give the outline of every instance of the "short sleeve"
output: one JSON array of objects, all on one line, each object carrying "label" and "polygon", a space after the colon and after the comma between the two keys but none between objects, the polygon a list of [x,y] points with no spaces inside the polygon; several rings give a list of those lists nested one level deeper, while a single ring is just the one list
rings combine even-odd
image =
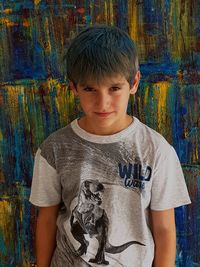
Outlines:
[{"label": "short sleeve", "polygon": [[161,153],[156,162],[156,165],[153,174],[151,197],[150,208],[153,210],[164,210],[181,206],[191,203],[185,181],[183,173],[180,162],[176,153],[173,147],[168,144],[165,150]]},{"label": "short sleeve", "polygon": [[59,181],[56,169],[52,166],[49,163],[41,154],[41,149],[38,149],[35,158],[33,173],[32,185],[31,187],[30,202],[36,206],[42,207],[46,207],[56,205],[60,203],[61,199],[61,188],[60,181]]}]

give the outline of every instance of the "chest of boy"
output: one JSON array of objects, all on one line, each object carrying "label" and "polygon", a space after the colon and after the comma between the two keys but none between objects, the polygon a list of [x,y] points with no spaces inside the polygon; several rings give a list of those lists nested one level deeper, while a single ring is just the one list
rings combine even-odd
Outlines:
[{"label": "chest of boy", "polygon": [[[62,185],[63,195],[77,195],[82,183],[85,181],[97,181],[106,187],[108,185],[113,187],[113,191],[116,186],[121,187],[134,193],[137,192],[142,198],[149,199],[151,189],[153,172],[152,162],[138,156],[142,152],[129,153],[129,151],[122,151],[113,147],[99,146],[84,146],[74,147],[67,152],[58,154],[63,156],[57,159],[57,171]],[[148,202],[144,205],[147,206]]]}]

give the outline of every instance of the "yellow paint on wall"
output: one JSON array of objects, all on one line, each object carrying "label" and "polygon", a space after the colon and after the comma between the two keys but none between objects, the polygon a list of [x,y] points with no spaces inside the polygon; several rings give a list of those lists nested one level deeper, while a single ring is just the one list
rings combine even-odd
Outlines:
[{"label": "yellow paint on wall", "polygon": [[129,16],[128,14],[129,24],[129,29],[130,29],[129,33],[132,39],[136,41],[137,41],[138,35],[137,36],[138,31],[137,22],[137,17],[138,13],[137,15],[136,1],[134,0],[130,1],[128,1],[128,10]]},{"label": "yellow paint on wall", "polygon": [[7,9],[4,9],[2,13],[6,14],[10,14],[14,11],[13,10],[9,8],[5,8]]},{"label": "yellow paint on wall", "polygon": [[18,118],[18,94],[20,91],[20,86],[8,86],[7,89],[7,98],[8,106],[7,106],[10,117],[13,125],[17,122]]},{"label": "yellow paint on wall", "polygon": [[0,201],[0,236],[3,237],[2,242],[3,243],[5,248],[4,251],[0,251],[0,253],[1,259],[6,261],[6,255],[8,249],[13,254],[16,248],[16,238],[21,237],[22,237],[22,240],[20,240],[21,247],[20,254],[23,260],[22,265],[19,266],[27,267],[31,265],[28,263],[28,259],[26,259],[24,245],[24,241],[22,235],[23,231],[23,227],[19,228],[20,233],[18,233],[17,234],[15,225],[16,223],[16,219],[14,215],[15,213],[20,215],[20,219],[19,222],[21,226],[23,221],[24,215],[24,210],[20,208],[19,210],[17,205],[14,204],[16,200],[9,196],[4,196],[2,201]]},{"label": "yellow paint on wall", "polygon": [[146,106],[148,102],[149,96],[149,87],[147,86],[145,86],[144,93],[145,91],[144,96],[144,106]]},{"label": "yellow paint on wall", "polygon": [[34,0],[34,5],[37,6],[40,4],[41,0]]},{"label": "yellow paint on wall", "polygon": [[28,19],[24,19],[22,23],[23,26],[26,27],[30,27],[30,21]]},{"label": "yellow paint on wall", "polygon": [[143,7],[143,5],[141,4],[137,4],[138,1],[136,0],[131,0],[129,1],[128,2],[128,20],[129,34],[136,44],[138,49],[138,51],[140,51],[139,57],[141,62],[146,58],[146,54],[149,52],[145,50],[147,49],[145,48],[150,44],[149,41],[147,46],[147,38],[150,36],[146,36],[144,29]]},{"label": "yellow paint on wall", "polygon": [[107,8],[108,10],[107,1],[104,1],[104,13],[105,23],[108,24],[108,13]]},{"label": "yellow paint on wall", "polygon": [[192,32],[191,30],[194,26],[192,22],[190,14],[192,6],[192,4],[186,1],[181,1],[181,3],[179,3],[175,0],[173,0],[171,4],[170,14],[169,19],[170,17],[170,35],[169,40],[171,40],[171,46],[172,56],[174,60],[180,60],[187,52],[191,50],[192,43],[191,40],[192,36]]},{"label": "yellow paint on wall", "polygon": [[[44,100],[45,102],[46,107],[52,107],[50,103],[51,101],[51,97],[50,95],[52,91],[54,94],[54,90],[56,91],[56,95],[54,99],[55,101],[56,107],[58,114],[62,114],[63,115],[59,117],[61,126],[66,125],[69,121],[69,115],[70,115],[74,112],[75,102],[74,95],[71,90],[70,92],[68,89],[68,85],[66,84],[59,83],[59,81],[55,79],[49,78],[46,82],[41,85],[44,89],[46,94],[43,98],[43,102]],[[52,110],[49,112],[53,112]]]},{"label": "yellow paint on wall", "polygon": [[167,105],[167,96],[170,85],[169,82],[163,81],[165,82],[159,82],[153,85],[154,90],[154,94],[155,98],[157,101],[157,121],[159,132],[162,133],[165,131],[167,114],[166,103]]},{"label": "yellow paint on wall", "polygon": [[16,23],[7,18],[1,18],[0,21],[0,25],[3,24],[1,25],[6,25],[7,27],[11,27],[16,26],[19,24],[17,23]]},{"label": "yellow paint on wall", "polygon": [[[3,24],[1,25],[6,25],[8,27],[12,27],[17,26],[20,24],[15,22],[14,22],[7,18],[1,18],[0,21],[0,25]],[[25,27],[29,27],[30,25],[30,23],[28,19],[23,19],[22,25]]]},{"label": "yellow paint on wall", "polygon": [[[13,85],[15,86],[9,85],[7,85],[5,86],[6,96],[4,100],[6,109],[13,126],[19,121],[19,117],[18,115],[20,111],[19,110],[19,101],[18,97],[24,95],[24,86],[20,85]],[[22,96],[21,101],[22,103],[24,100]]]},{"label": "yellow paint on wall", "polygon": [[57,84],[57,95],[55,100],[57,109],[59,114],[62,114],[61,118],[60,116],[60,121],[61,125],[66,125],[68,122],[69,124],[69,117],[74,110],[75,101],[73,92],[72,91],[68,89],[67,85],[61,84]]},{"label": "yellow paint on wall", "polygon": [[44,24],[46,36],[46,38],[44,46],[45,50],[47,53],[51,53],[51,44],[49,30],[49,25],[48,18],[45,18],[45,22]]},{"label": "yellow paint on wall", "polygon": [[[2,200],[4,201],[0,201],[0,227],[1,229],[4,225],[5,220],[7,217],[8,216],[12,215],[11,214],[11,210],[12,212],[10,202],[6,201],[8,200]],[[5,216],[3,219],[4,214]]]},{"label": "yellow paint on wall", "polygon": [[199,151],[198,147],[199,149],[198,142],[198,138],[199,134],[198,136],[198,130],[196,130],[195,141],[194,147],[195,147],[193,156],[194,160],[193,158],[194,162],[199,162]]},{"label": "yellow paint on wall", "polygon": [[0,142],[3,141],[3,136],[1,128],[0,131]]},{"label": "yellow paint on wall", "polygon": [[114,19],[113,10],[113,1],[111,0],[109,1],[110,5],[110,25],[114,25],[114,20],[113,17]]},{"label": "yellow paint on wall", "polygon": [[12,210],[10,201],[5,200],[1,200],[3,201],[0,201],[0,233],[3,233],[4,241],[5,245],[7,245],[14,242],[12,242],[13,236],[13,230],[12,220],[13,222],[12,215]]},{"label": "yellow paint on wall", "polygon": [[68,97],[69,103],[74,103],[75,97],[74,98],[74,94],[71,90]]},{"label": "yellow paint on wall", "polygon": [[61,121],[61,125],[64,125],[66,123],[67,119],[67,108],[68,102],[67,104],[67,99],[66,94],[65,96],[66,90],[64,88],[59,85],[57,87],[57,95],[55,101],[57,110],[59,114],[62,114],[62,117],[59,119],[63,120]]}]

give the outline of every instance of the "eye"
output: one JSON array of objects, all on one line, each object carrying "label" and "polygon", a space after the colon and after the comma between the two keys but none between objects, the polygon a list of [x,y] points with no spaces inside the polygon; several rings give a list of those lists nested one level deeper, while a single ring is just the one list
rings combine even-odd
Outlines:
[{"label": "eye", "polygon": [[94,92],[95,90],[95,89],[90,87],[87,87],[83,88],[84,91],[89,92]]},{"label": "eye", "polygon": [[112,87],[109,89],[113,92],[119,91],[121,88],[119,87]]}]

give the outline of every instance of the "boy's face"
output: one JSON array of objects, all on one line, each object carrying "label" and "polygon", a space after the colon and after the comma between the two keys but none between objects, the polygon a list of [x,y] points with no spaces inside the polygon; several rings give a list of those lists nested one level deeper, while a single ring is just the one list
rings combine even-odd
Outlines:
[{"label": "boy's face", "polygon": [[134,83],[131,87],[125,77],[119,75],[112,77],[106,78],[98,83],[94,80],[90,80],[84,84],[78,83],[75,87],[72,82],[70,85],[75,95],[80,98],[80,103],[85,115],[79,122],[80,127],[89,132],[94,134],[101,135],[108,135],[116,133],[124,129],[129,126],[132,121],[131,117],[127,115],[127,110],[128,102],[130,94],[135,94],[137,90],[140,78],[140,73],[139,70],[136,74]]}]

